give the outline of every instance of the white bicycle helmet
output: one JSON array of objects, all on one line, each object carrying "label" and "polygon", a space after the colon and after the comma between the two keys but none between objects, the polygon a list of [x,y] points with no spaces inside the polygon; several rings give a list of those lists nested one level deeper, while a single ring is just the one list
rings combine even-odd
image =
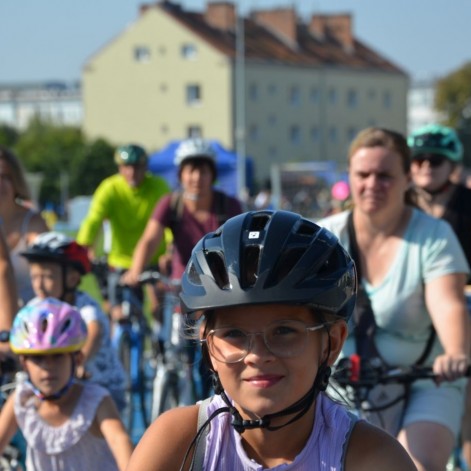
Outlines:
[{"label": "white bicycle helmet", "polygon": [[209,161],[214,167],[216,160],[216,154],[210,142],[201,138],[191,138],[181,142],[175,152],[174,164],[179,167],[186,161],[190,159],[204,159]]}]

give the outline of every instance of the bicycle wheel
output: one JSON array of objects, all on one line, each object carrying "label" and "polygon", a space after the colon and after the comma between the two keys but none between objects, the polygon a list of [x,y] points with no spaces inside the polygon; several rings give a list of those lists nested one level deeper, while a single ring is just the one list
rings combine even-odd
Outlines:
[{"label": "bicycle wheel", "polygon": [[152,397],[149,398],[149,394],[152,394],[152,388],[148,386],[149,381],[148,381],[150,366],[146,364],[146,359],[144,353],[142,352],[138,361],[138,371],[137,386],[138,392],[141,411],[141,415],[145,429],[150,425],[152,419],[151,416],[151,411]]},{"label": "bicycle wheel", "polygon": [[118,348],[118,355],[125,371],[126,376],[125,395],[126,405],[122,412],[122,419],[125,426],[129,433],[131,434],[132,432],[134,416],[134,406],[132,369],[131,348],[132,350],[131,339],[129,333],[123,332],[119,341]]},{"label": "bicycle wheel", "polygon": [[179,405],[179,379],[177,371],[169,371],[164,363],[160,361],[157,367],[157,370],[154,378],[153,389],[152,413],[151,415],[153,421],[163,412]]}]

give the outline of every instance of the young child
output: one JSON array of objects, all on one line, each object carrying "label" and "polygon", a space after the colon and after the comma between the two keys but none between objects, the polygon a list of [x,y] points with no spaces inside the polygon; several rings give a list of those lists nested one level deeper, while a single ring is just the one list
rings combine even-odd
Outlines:
[{"label": "young child", "polygon": [[78,366],[77,373],[79,378],[86,378],[108,389],[119,410],[125,407],[124,391],[125,387],[125,373],[116,353],[111,344],[109,320],[96,301],[87,294],[78,289],[82,276],[90,271],[90,264],[86,249],[73,240],[58,232],[47,232],[37,236],[33,243],[22,254],[29,262],[32,285],[36,296],[29,304],[36,304],[46,297],[54,297],[77,307],[87,326],[88,335],[87,340],[82,349],[82,353],[84,357],[83,365]]},{"label": "young child", "polygon": [[11,332],[10,343],[12,351],[20,356],[20,361],[28,379],[19,383],[4,405],[0,414],[0,454],[9,442],[19,426],[27,442],[27,452],[26,463],[27,469],[38,471],[62,470],[73,471],[93,470],[108,471],[124,470],[131,454],[132,446],[113,401],[106,390],[97,384],[87,382],[82,385],[75,380],[75,369],[81,364],[82,356],[80,351],[86,340],[86,326],[78,311],[68,304],[52,298],[47,298],[37,304],[26,306],[17,313]]},{"label": "young child", "polygon": [[[406,452],[393,437],[364,421],[358,420],[341,405],[330,400],[324,392],[328,384],[331,366],[335,361],[347,336],[347,324],[355,302],[357,281],[353,261],[331,233],[293,212],[266,210],[246,213],[228,220],[220,229],[203,237],[194,249],[182,280],[181,298],[183,310],[189,315],[204,314],[203,353],[214,375],[216,394],[206,406],[206,413],[198,417],[201,405],[173,409],[159,416],[144,435],[131,458],[127,471],[161,471],[181,469],[246,471],[268,469],[306,471],[347,471],[390,470],[413,471],[415,467]],[[193,466],[192,459],[203,463]]]}]

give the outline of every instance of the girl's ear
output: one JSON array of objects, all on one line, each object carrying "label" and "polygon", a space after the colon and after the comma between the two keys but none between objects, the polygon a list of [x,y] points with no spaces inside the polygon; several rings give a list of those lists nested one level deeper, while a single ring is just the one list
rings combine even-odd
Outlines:
[{"label": "girl's ear", "polygon": [[22,369],[26,371],[26,367],[25,356],[23,355],[19,355],[19,361],[22,368]]},{"label": "girl's ear", "polygon": [[339,320],[332,324],[329,329],[330,343],[330,351],[327,360],[329,366],[333,365],[338,357],[342,349],[348,334],[348,327],[345,321]]}]

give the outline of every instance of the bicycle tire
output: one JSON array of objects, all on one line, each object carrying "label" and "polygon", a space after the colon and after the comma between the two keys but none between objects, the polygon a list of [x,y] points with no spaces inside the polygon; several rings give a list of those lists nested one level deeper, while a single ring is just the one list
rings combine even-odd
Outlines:
[{"label": "bicycle tire", "polygon": [[180,379],[177,371],[167,371],[164,377],[158,410],[159,415],[166,411],[176,407],[179,405],[179,385]]},{"label": "bicycle tire", "polygon": [[131,351],[132,348],[131,339],[128,332],[123,332],[119,340],[118,349],[118,355],[124,369],[126,378],[125,391],[125,397],[126,405],[121,414],[123,422],[129,434],[133,433],[132,432],[134,420],[134,400],[133,387]]},{"label": "bicycle tire", "polygon": [[[140,405],[141,411],[141,415],[145,429],[149,426],[152,420],[151,413],[151,408],[148,404],[152,404],[152,398],[148,399],[148,395],[152,393],[152,388],[148,387],[148,381],[145,366],[145,357],[144,352],[141,352],[139,359],[138,372],[137,385]],[[143,345],[145,345],[145,339],[143,339]]]}]

